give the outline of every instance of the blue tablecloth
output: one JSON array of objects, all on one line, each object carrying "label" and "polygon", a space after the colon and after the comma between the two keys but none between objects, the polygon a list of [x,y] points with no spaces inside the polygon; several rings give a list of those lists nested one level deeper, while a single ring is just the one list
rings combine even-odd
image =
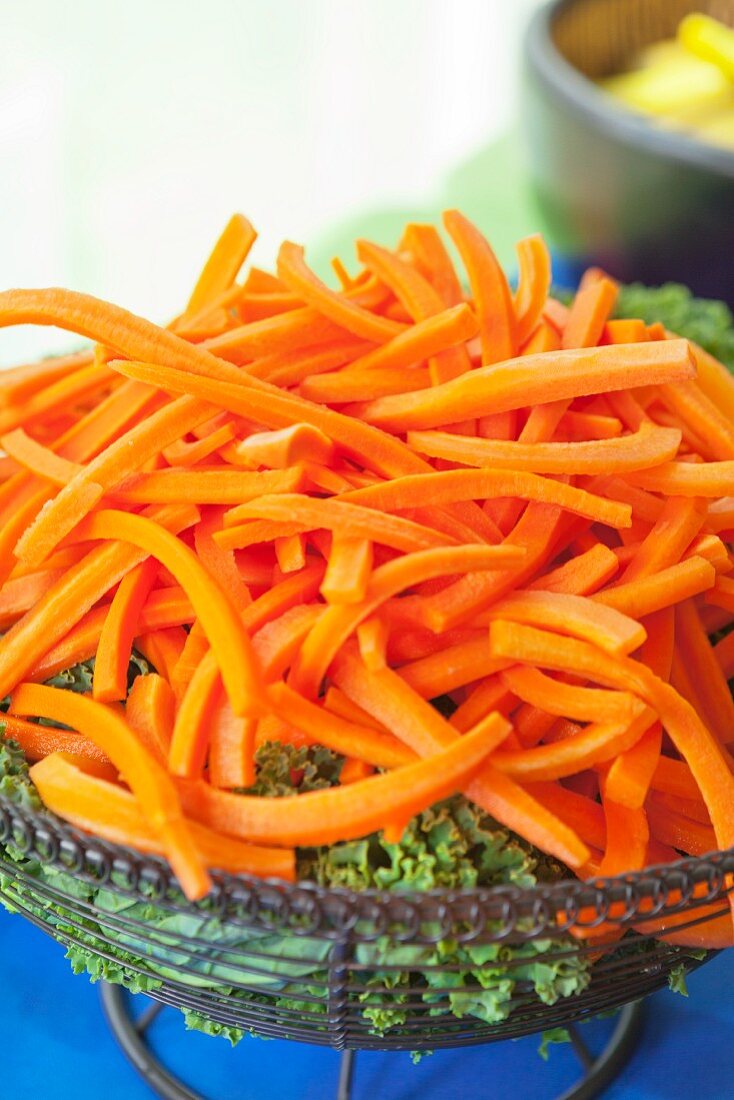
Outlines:
[{"label": "blue tablecloth", "polygon": [[[4,1050],[0,1066],[0,1096],[16,1100],[147,1100],[153,1095],[126,1061],[104,1024],[96,989],[83,978],[73,978],[60,947],[21,918],[0,912],[0,1013]],[[689,978],[689,998],[663,990],[648,1001],[642,1041],[627,1069],[606,1094],[608,1100],[721,1100],[734,1096],[734,1044],[730,1041],[734,1015],[734,950],[721,955]],[[413,1067],[407,1054],[359,1054],[353,1100],[547,1100],[570,1085],[578,1074],[578,1064],[568,1046],[552,1047],[547,1065],[537,1056],[538,1037],[433,1055]],[[246,1038],[234,1051],[223,1041],[185,1032],[178,1012],[166,1010],[153,1025],[154,1042],[168,1052],[168,1064],[211,1100],[257,1100],[277,1096],[279,1100],[332,1100],[337,1086],[338,1054],[299,1044]],[[605,1025],[587,1024],[589,1043],[597,1042]]]}]

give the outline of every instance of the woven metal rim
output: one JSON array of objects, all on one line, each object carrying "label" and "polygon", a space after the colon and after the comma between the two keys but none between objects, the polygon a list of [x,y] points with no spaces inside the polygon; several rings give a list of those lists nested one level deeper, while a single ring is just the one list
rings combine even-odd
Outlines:
[{"label": "woven metal rim", "polygon": [[552,934],[556,937],[571,929],[593,929],[604,923],[626,926],[695,910],[723,898],[732,887],[726,878],[734,873],[734,848],[611,878],[584,882],[572,879],[526,888],[504,886],[470,889],[392,892],[369,889],[359,892],[307,882],[294,883],[214,871],[212,892],[202,903],[188,903],[182,896],[169,865],[163,858],[138,852],[72,829],[52,813],[27,811],[0,795],[0,844],[99,887],[111,884],[118,892],[160,903],[177,911],[200,912],[247,928],[287,929],[291,934],[354,942],[371,942],[388,933],[393,940],[432,945],[450,934],[460,942],[522,942]]}]

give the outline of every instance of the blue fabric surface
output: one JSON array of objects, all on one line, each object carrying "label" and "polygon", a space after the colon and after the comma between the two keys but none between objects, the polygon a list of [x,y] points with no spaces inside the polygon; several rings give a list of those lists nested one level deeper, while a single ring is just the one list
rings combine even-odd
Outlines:
[{"label": "blue fabric surface", "polygon": [[[105,1026],[96,989],[83,978],[74,978],[59,946],[20,917],[0,912],[0,1015],[4,1036],[4,1055],[0,1072],[0,1096],[20,1100],[149,1100],[153,1095],[128,1064]],[[690,998],[663,991],[648,1000],[643,1036],[638,1050],[621,1077],[606,1093],[607,1100],[721,1100],[734,1096],[734,1045],[729,1041],[734,1020],[734,950],[720,955],[689,979]],[[552,1047],[547,1065],[537,1056],[537,1036],[517,1041],[435,1054],[414,1067],[407,1054],[359,1054],[353,1100],[549,1100],[576,1080],[579,1065],[568,1046]],[[167,1052],[168,1064],[211,1100],[256,1100],[277,1096],[279,1100],[331,1100],[337,1087],[338,1054],[294,1043],[245,1039],[234,1051],[223,1041],[185,1032],[179,1013],[166,1009],[153,1026],[154,1043]],[[588,1024],[585,1031],[589,1045],[597,1047],[612,1025],[607,1021]]]}]

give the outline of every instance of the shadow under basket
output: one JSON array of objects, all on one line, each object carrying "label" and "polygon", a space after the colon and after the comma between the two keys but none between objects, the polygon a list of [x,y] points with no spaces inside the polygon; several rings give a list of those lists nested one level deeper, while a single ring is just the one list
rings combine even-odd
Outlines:
[{"label": "shadow under basket", "polygon": [[[74,967],[185,1010],[189,1023],[302,1041],[339,1049],[426,1050],[490,1042],[564,1026],[642,998],[698,966],[715,953],[679,945],[701,943],[701,930],[726,927],[734,849],[593,883],[568,880],[521,890],[514,887],[428,892],[359,892],[218,873],[211,896],[195,905],[182,898],[166,862],[76,832],[50,813],[31,812],[0,797],[0,894],[6,907],[26,917],[71,950]],[[512,995],[501,1019],[490,1022],[473,1014],[474,1003],[482,1005],[483,973],[512,983]],[[577,992],[563,997],[562,984],[542,997],[523,972],[528,962],[562,963]]]},{"label": "shadow under basket", "polygon": [[618,279],[656,285],[669,281],[683,282],[699,295],[734,302],[734,216],[734,151],[712,145],[685,133],[668,129],[620,104],[593,81],[623,71],[641,48],[674,35],[681,18],[693,11],[704,11],[734,27],[734,0],[556,0],[537,12],[526,34],[523,132],[533,184],[553,247],[581,261],[598,263]]}]

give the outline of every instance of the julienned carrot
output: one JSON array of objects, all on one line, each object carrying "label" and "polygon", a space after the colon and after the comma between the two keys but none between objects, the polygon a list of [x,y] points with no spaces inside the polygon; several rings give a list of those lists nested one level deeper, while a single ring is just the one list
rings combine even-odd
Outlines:
[{"label": "julienned carrot", "polygon": [[303,471],[297,465],[286,469],[249,472],[219,467],[206,469],[163,469],[134,475],[117,489],[112,489],[109,495],[126,504],[191,502],[189,503],[235,505],[271,492],[291,492],[300,490],[304,481]]},{"label": "julienned carrot", "polygon": [[255,765],[256,737],[258,720],[239,717],[235,715],[227,698],[222,692],[218,692],[214,704],[208,741],[208,779],[213,786],[222,789],[246,788],[252,786],[256,780]]},{"label": "julienned carrot", "polygon": [[598,344],[602,336],[603,330],[616,301],[618,290],[617,286],[610,278],[602,277],[586,283],[579,288],[572,304],[564,327],[562,340],[564,348],[592,347]]},{"label": "julienned carrot", "polygon": [[203,517],[194,529],[194,547],[199,560],[218,583],[236,609],[242,609],[251,602],[250,592],[238,569],[233,551],[224,549],[217,545],[212,535],[220,527],[222,520],[222,509],[212,508]]},{"label": "julienned carrot", "polygon": [[305,263],[303,247],[285,241],[278,254],[278,275],[285,285],[298,294],[310,305],[338,325],[360,337],[381,343],[402,332],[405,327],[378,316],[331,290],[317,278]]},{"label": "julienned carrot", "polygon": [[38,601],[63,575],[64,568],[51,568],[9,579],[0,590],[0,630],[6,629],[34,606]]},{"label": "julienned carrot", "polygon": [[[439,292],[417,269],[386,249],[361,239],[357,244],[357,253],[359,258],[375,276],[391,289],[413,320],[419,322],[441,313],[445,309],[444,301]],[[431,380],[435,383],[443,382],[472,368],[469,356],[459,338],[455,346],[441,351],[430,364]],[[471,336],[476,334],[477,329],[475,324]]]},{"label": "julienned carrot", "polygon": [[168,756],[168,768],[172,775],[195,778],[200,775],[205,765],[212,718],[221,683],[220,678],[220,668],[214,651],[209,649],[199,663],[187,685],[179,704]]},{"label": "julienned carrot", "polygon": [[487,737],[483,729],[464,737],[429,757],[393,771],[348,785],[284,798],[266,799],[217,791],[202,781],[179,781],[178,790],[188,815],[228,835],[245,837],[277,845],[319,845],[360,837],[394,822],[406,821],[417,812],[460,789],[481,766],[488,751]]},{"label": "julienned carrot", "polygon": [[542,474],[574,473],[581,474],[624,472],[646,469],[663,464],[678,452],[682,435],[675,429],[662,428],[644,423],[638,433],[606,439],[583,442],[542,442],[530,443],[471,438],[444,432],[424,431],[410,431],[407,438],[410,446],[420,453],[470,465],[529,471]]},{"label": "julienned carrot", "polygon": [[334,458],[334,447],[328,436],[322,431],[309,424],[297,424],[275,431],[252,434],[237,444],[235,451],[238,460],[254,469],[264,466],[272,470],[293,467],[298,463],[311,462],[328,465]]},{"label": "julienned carrot", "polygon": [[399,670],[400,675],[422,698],[429,699],[451,692],[482,677],[491,675],[505,668],[507,662],[497,660],[490,654],[486,636],[448,646],[422,658],[403,664]]},{"label": "julienned carrot", "polygon": [[476,227],[458,211],[452,209],[444,214],[444,224],[459,252],[466,270],[480,327],[483,364],[489,364],[511,358],[517,347],[517,335],[513,301],[507,280],[488,242]]},{"label": "julienned carrot", "polygon": [[236,277],[256,238],[256,232],[248,220],[240,214],[235,214],[228,223],[217,242],[201,273],[192,293],[186,308],[186,317],[193,317],[210,303],[221,292],[227,290]]},{"label": "julienned carrot", "polygon": [[626,507],[615,508],[604,497],[596,497],[572,486],[524,471],[490,468],[479,470],[460,469],[396,478],[368,487],[352,490],[340,495],[340,504],[352,503],[387,511],[414,508],[419,501],[433,506],[460,501],[511,497],[556,504],[576,514],[616,527],[626,527],[631,521],[631,510]]},{"label": "julienned carrot", "polygon": [[660,758],[662,739],[662,728],[659,722],[655,722],[645,732],[635,744],[621,753],[612,763],[607,773],[605,787],[608,797],[617,804],[632,809],[641,809],[645,802],[652,778]]},{"label": "julienned carrot", "polygon": [[[148,556],[143,549],[113,541],[93,549],[52,586],[37,604],[0,639],[0,690],[6,695],[27,674],[35,671],[42,659],[123,576]],[[158,522],[177,532],[193,525],[199,518],[195,507],[177,505],[153,510],[151,514]],[[63,669],[76,662],[66,660]],[[98,621],[100,630],[106,610]]]},{"label": "julienned carrot", "polygon": [[301,532],[296,532],[275,539],[273,546],[278,567],[282,574],[296,573],[304,568],[306,561],[305,535]]},{"label": "julienned carrot", "polygon": [[80,472],[83,467],[62,457],[33,439],[20,427],[0,437],[0,444],[6,453],[12,457],[21,466],[54,485],[64,485]]},{"label": "julienned carrot", "polygon": [[465,299],[462,288],[448,252],[436,228],[432,225],[409,223],[405,228],[400,246],[409,252],[416,267],[432,284],[446,306],[458,304]]},{"label": "julienned carrot", "polygon": [[390,629],[389,624],[385,619],[376,615],[364,620],[357,629],[357,638],[362,659],[368,669],[377,669],[387,667],[387,647]]},{"label": "julienned carrot", "polygon": [[582,721],[619,722],[632,719],[637,709],[634,698],[630,693],[571,685],[552,678],[536,669],[517,665],[500,674],[500,678],[515,696],[552,714]]},{"label": "julienned carrot", "polygon": [[518,547],[510,546],[476,546],[436,548],[405,555],[380,567],[373,572],[363,600],[359,603],[330,606],[317,622],[306,639],[290,677],[291,685],[307,697],[315,695],[329,665],[341,646],[361,622],[395,594],[433,578],[467,571],[508,567],[521,561],[525,553]]},{"label": "julienned carrot", "polygon": [[551,592],[569,592],[584,596],[592,594],[602,587],[618,573],[619,565],[615,553],[602,543],[598,543],[593,547],[571,558],[563,564],[541,575],[527,585],[528,590],[541,590]]},{"label": "julienned carrot", "polygon": [[519,271],[518,285],[514,301],[514,309],[516,321],[516,338],[518,345],[522,345],[529,337],[541,317],[551,283],[551,260],[547,247],[541,235],[537,234],[520,240],[516,247]]},{"label": "julienned carrot", "polygon": [[702,593],[711,591],[716,580],[716,572],[712,564],[704,558],[694,555],[689,558],[659,570],[647,576],[625,582],[592,594],[594,601],[604,606],[614,608],[636,620]]},{"label": "julienned carrot", "polygon": [[638,703],[637,711],[631,719],[615,723],[594,723],[589,725],[577,735],[557,742],[514,752],[500,750],[493,755],[492,762],[494,767],[519,781],[544,781],[562,778],[611,759],[632,747],[655,721],[655,716],[649,709]]},{"label": "julienned carrot", "polygon": [[147,559],[123,577],[110,605],[100,636],[96,654],[93,681],[93,697],[100,702],[120,701],[126,699],[128,669],[134,638],[137,631],[140,613],[157,576],[158,564],[154,559]]},{"label": "julienned carrot", "polygon": [[689,766],[709,810],[719,845],[724,848],[734,845],[734,779],[716,740],[690,705],[668,684],[642,664],[627,657],[613,657],[586,643],[517,624],[497,622],[490,629],[490,647],[493,655],[583,675],[596,681],[636,693],[657,712],[668,734]]},{"label": "julienned carrot", "polygon": [[52,753],[59,751],[68,752],[110,767],[108,755],[96,744],[88,738],[74,732],[44,725],[9,714],[3,714],[0,725],[4,739],[12,739],[18,743],[29,761],[40,760]]},{"label": "julienned carrot", "polygon": [[188,547],[152,520],[114,510],[99,510],[76,528],[75,537],[79,539],[120,539],[153,556],[175,576],[188,596],[206,632],[217,660],[227,692],[236,713],[256,717],[262,710],[262,696],[256,660],[241,619],[222,590]]},{"label": "julienned carrot", "polygon": [[141,810],[164,847],[184,891],[191,900],[208,894],[211,885],[205,866],[182,815],[180,802],[172,779],[126,723],[118,714],[101,704],[75,693],[42,685],[22,684],[13,691],[10,713],[52,719],[76,729],[98,745],[119,770],[139,800]]},{"label": "julienned carrot", "polygon": [[679,340],[572,350],[517,358],[479,368],[465,375],[416,394],[392,396],[353,406],[352,415],[387,430],[398,432],[411,429],[431,429],[470,417],[564,399],[649,385],[689,380],[696,372],[688,342]]},{"label": "julienned carrot", "polygon": [[619,579],[619,583],[627,583],[650,575],[679,562],[687,548],[703,526],[706,514],[703,502],[695,498],[671,497],[666,502],[655,524],[634,555]]},{"label": "julienned carrot", "polygon": [[[140,850],[168,854],[168,849],[146,819],[135,796],[119,786],[87,773],[76,766],[73,756],[64,752],[50,755],[32,769],[34,782],[48,808],[78,827],[116,843],[134,846]],[[293,850],[266,848],[237,841],[210,830],[193,820],[185,824],[191,836],[194,848],[204,865],[230,872],[279,877],[288,881],[295,881],[295,855]]]},{"label": "julienned carrot", "polygon": [[127,697],[125,712],[127,720],[152,753],[163,763],[167,760],[175,719],[175,697],[169,683],[163,676],[156,673],[136,676]]},{"label": "julienned carrot", "polygon": [[322,499],[296,494],[283,493],[263,496],[233,510],[229,518],[236,521],[262,519],[295,525],[303,531],[326,529],[339,534],[344,538],[365,539],[406,552],[423,550],[453,542],[450,537],[401,517],[379,512],[339,500]]},{"label": "julienned carrot", "polygon": [[83,367],[89,366],[92,360],[91,352],[87,350],[69,355],[45,359],[35,363],[4,370],[0,378],[0,407],[18,407],[31,396]]},{"label": "julienned carrot", "polygon": [[171,673],[170,682],[178,705],[183,697],[193,676],[210,647],[207,637],[199,620],[195,619],[187,635],[179,657]]},{"label": "julienned carrot", "polygon": [[633,484],[651,491],[674,496],[715,498],[729,495],[734,481],[734,460],[698,463],[676,461],[668,462],[652,470],[640,471],[630,475]]},{"label": "julienned carrot", "polygon": [[332,543],[326,571],[320,590],[328,604],[357,603],[364,599],[373,563],[373,544],[369,539],[363,538],[345,537],[335,533],[332,538]]},{"label": "julienned carrot", "polygon": [[231,420],[206,435],[192,442],[180,440],[166,448],[162,452],[167,462],[176,467],[186,467],[197,463],[229,443],[236,436],[235,425]]},{"label": "julienned carrot", "polygon": [[687,674],[695,684],[705,687],[701,694],[702,702],[701,717],[722,744],[729,744],[734,738],[734,700],[703,625],[693,600],[685,600],[676,605],[675,644]]},{"label": "julienned carrot", "polygon": [[496,602],[488,611],[486,617],[491,622],[497,619],[502,619],[540,626],[590,641],[607,652],[614,654],[627,654],[633,652],[645,641],[646,633],[642,624],[614,609],[593,604],[589,599],[573,594],[537,591],[513,593]]},{"label": "julienned carrot", "polygon": [[7,432],[22,424],[31,425],[58,414],[63,410],[76,408],[80,403],[91,399],[100,393],[110,389],[115,385],[112,373],[106,363],[101,365],[90,363],[29,396],[25,401],[11,407],[0,409],[0,431]]},{"label": "julienned carrot", "polygon": [[[397,725],[396,732],[422,756],[435,752],[439,746],[451,745],[456,733],[431,705],[418,698],[409,686],[393,670],[369,673],[358,659],[344,650],[338,661],[337,680],[342,688],[352,699],[388,725]],[[508,777],[487,763],[463,792],[499,821],[529,838],[544,851],[558,855],[572,866],[581,866],[589,856],[588,850],[576,834]],[[493,725],[495,747],[509,734],[510,726],[498,714]],[[487,737],[486,726],[482,736]]]},{"label": "julienned carrot", "polygon": [[598,870],[598,877],[613,876],[627,872],[641,870],[646,864],[650,831],[646,809],[640,808],[632,808],[619,804],[610,798],[607,791],[603,791],[603,805],[606,825],[607,845]]},{"label": "julienned carrot", "polygon": [[726,416],[701,390],[695,381],[660,387],[657,392],[663,405],[673,413],[681,424],[686,426],[700,442],[700,454],[707,459],[724,461],[734,459],[734,428]]}]

